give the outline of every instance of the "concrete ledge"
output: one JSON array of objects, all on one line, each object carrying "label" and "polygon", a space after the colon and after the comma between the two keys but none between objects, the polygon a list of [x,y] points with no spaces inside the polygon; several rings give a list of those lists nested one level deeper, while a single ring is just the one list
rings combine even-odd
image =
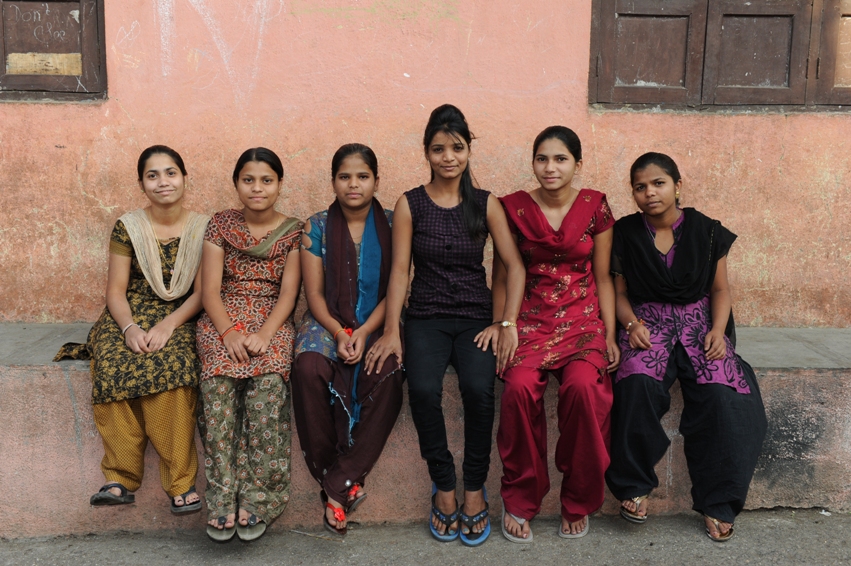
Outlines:
[{"label": "concrete ledge", "polygon": [[[88,362],[48,363],[58,346],[69,340],[84,341],[89,325],[0,324],[0,466],[2,536],[10,538],[125,530],[138,531],[174,528],[202,528],[205,513],[177,519],[168,512],[168,499],[159,486],[157,456],[149,446],[146,462],[146,478],[134,505],[112,508],[91,508],[87,498],[103,483],[99,465],[103,450],[91,414]],[[836,510],[851,510],[851,381],[851,330],[740,329],[738,350],[757,370],[769,419],[768,436],[749,497],[748,508],[795,507],[825,507]],[[425,463],[420,459],[416,434],[406,403],[386,448],[368,481],[369,501],[358,510],[357,520],[364,523],[422,521],[428,514],[429,483]],[[681,396],[675,392],[671,410],[662,422],[672,439],[672,448],[656,469],[662,483],[653,496],[653,513],[676,513],[690,510],[690,487],[677,426],[682,407]],[[293,442],[291,503],[273,529],[302,525],[319,526],[321,517],[317,486],[305,469],[296,437]],[[450,444],[460,466],[463,413],[453,374],[446,377],[445,406]],[[494,513],[501,511],[498,495],[501,467],[495,447],[487,486]],[[560,475],[551,464],[552,490],[544,501],[543,516],[557,516]],[[547,394],[550,454],[553,450],[558,431],[554,417],[555,387],[550,387]],[[616,513],[617,503],[608,494],[603,513]],[[204,488],[203,470],[199,472],[198,489]]]}]

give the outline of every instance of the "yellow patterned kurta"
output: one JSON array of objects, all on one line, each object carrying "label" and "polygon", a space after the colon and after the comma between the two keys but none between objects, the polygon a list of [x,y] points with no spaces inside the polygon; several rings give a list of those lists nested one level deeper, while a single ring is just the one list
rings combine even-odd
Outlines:
[{"label": "yellow patterned kurta", "polygon": [[[106,307],[90,332],[87,346],[92,357],[91,368],[93,386],[92,395],[93,405],[141,397],[185,386],[197,387],[200,372],[200,363],[196,354],[195,319],[190,320],[176,329],[164,348],[154,353],[135,354],[126,345],[120,329]],[[156,295],[148,283],[133,252],[132,243],[120,219],[113,229],[110,245],[113,253],[129,249],[131,260],[130,276],[127,291],[127,298],[135,322],[147,331],[181,306],[192,290],[182,298],[169,302]],[[179,244],[179,238],[161,246],[164,256],[163,281],[167,287],[170,282]]]}]

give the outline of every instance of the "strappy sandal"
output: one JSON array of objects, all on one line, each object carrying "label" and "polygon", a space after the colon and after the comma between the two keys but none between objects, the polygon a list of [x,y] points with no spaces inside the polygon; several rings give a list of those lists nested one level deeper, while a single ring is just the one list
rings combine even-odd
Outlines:
[{"label": "strappy sandal", "polygon": [[482,544],[489,536],[491,532],[491,527],[489,519],[483,531],[477,533],[473,531],[473,526],[489,517],[489,506],[486,489],[483,486],[483,497],[485,501],[485,509],[473,516],[467,516],[461,507],[460,516],[461,523],[468,527],[469,532],[465,534],[462,529],[460,533],[461,542],[466,546],[474,547]]},{"label": "strappy sandal", "polygon": [[184,504],[180,506],[175,505],[174,501],[174,497],[170,497],[171,505],[171,514],[180,515],[194,513],[200,511],[202,508],[202,504],[200,499],[193,503],[187,503],[187,497],[192,494],[196,494],[196,489],[193,485],[186,493],[180,495],[184,502]]},{"label": "strappy sandal", "polygon": [[335,534],[341,536],[345,536],[347,533],[347,527],[339,528],[331,524],[328,519],[326,509],[330,508],[333,512],[334,518],[338,523],[346,520],[346,512],[344,508],[335,506],[331,504],[325,491],[323,490],[320,494],[321,501],[324,505],[323,510],[323,523],[326,529]]},{"label": "strappy sandal", "polygon": [[705,530],[707,535],[712,541],[720,543],[726,542],[730,540],[733,536],[734,532],[733,528],[733,524],[731,523],[730,527],[726,534],[722,534],[720,525],[720,521],[710,516],[704,514],[704,518],[710,520],[715,527],[718,533],[719,533],[717,537],[713,536],[708,526]]},{"label": "strappy sandal", "polygon": [[564,532],[560,522],[558,529],[558,533],[559,537],[566,539],[576,539],[581,538],[587,535],[589,531],[590,527],[590,517],[586,515],[585,518],[586,524],[582,531],[578,533],[573,534]]},{"label": "strappy sandal", "polygon": [[505,525],[505,519],[506,515],[510,516],[514,521],[522,527],[527,521],[526,519],[518,517],[510,513],[506,510],[504,500],[503,502],[502,529],[502,533],[506,539],[513,543],[520,544],[530,544],[533,540],[533,534],[530,530],[527,538],[524,538],[512,535],[508,531]]},{"label": "strappy sandal", "polygon": [[267,525],[264,521],[259,519],[253,512],[249,517],[247,525],[240,525],[237,519],[236,526],[236,533],[242,541],[249,542],[258,539],[266,532]]},{"label": "strappy sandal", "polygon": [[633,502],[636,507],[636,512],[631,512],[621,504],[620,511],[620,515],[627,521],[637,524],[642,524],[646,522],[648,515],[639,515],[637,512],[640,508],[640,504],[647,499],[649,495],[644,495],[636,497],[627,500]]},{"label": "strappy sandal", "polygon": [[459,509],[458,511],[457,499],[455,505],[455,510],[449,515],[445,514],[437,507],[436,502],[437,486],[433,484],[431,503],[432,502],[431,516],[435,517],[441,523],[446,527],[445,533],[441,534],[434,525],[430,517],[428,521],[429,528],[432,535],[435,539],[441,542],[451,542],[457,539],[460,533],[460,528],[457,527],[453,532],[450,527],[458,521]]},{"label": "strappy sandal", "polygon": [[[353,513],[362,502],[366,498],[368,494],[364,492],[362,486],[359,484],[355,483],[349,490],[347,494],[347,498],[350,502],[345,508],[346,513],[349,514]],[[364,493],[361,495],[357,494]]]},{"label": "strappy sandal", "polygon": [[[207,524],[206,532],[209,538],[217,542],[226,542],[232,539],[236,531],[236,524],[229,528],[223,528],[227,521],[227,516],[221,516],[217,518],[217,523],[223,527],[222,530],[212,525]],[[236,523],[236,516],[233,521]]]},{"label": "strappy sandal", "polygon": [[[113,482],[104,485],[100,488],[99,492],[91,496],[90,501],[90,505],[95,506],[119,505],[135,503],[135,495],[128,492],[127,488],[119,482]],[[108,490],[112,488],[118,488],[120,491],[120,495],[115,495]]]}]

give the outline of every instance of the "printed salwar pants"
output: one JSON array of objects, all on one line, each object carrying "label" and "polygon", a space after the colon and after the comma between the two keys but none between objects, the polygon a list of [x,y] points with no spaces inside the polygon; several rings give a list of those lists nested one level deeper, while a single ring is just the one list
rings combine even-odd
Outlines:
[{"label": "printed salwar pants", "polygon": [[160,456],[160,478],[163,489],[172,497],[186,493],[195,483],[198,466],[195,442],[195,419],[197,399],[197,389],[186,386],[138,398],[93,405],[94,420],[102,439],[105,453],[101,463],[101,468],[107,481],[121,483],[132,493],[140,487],[144,472],[144,454],[149,439]]},{"label": "printed salwar pants", "polygon": [[290,407],[287,385],[279,374],[266,374],[252,378],[239,380],[220,376],[202,380],[200,387],[203,398],[203,414],[199,420],[205,451],[205,468],[207,480],[206,497],[209,521],[235,512],[242,508],[268,523],[283,512],[289,499],[290,477],[291,427],[289,419]]}]

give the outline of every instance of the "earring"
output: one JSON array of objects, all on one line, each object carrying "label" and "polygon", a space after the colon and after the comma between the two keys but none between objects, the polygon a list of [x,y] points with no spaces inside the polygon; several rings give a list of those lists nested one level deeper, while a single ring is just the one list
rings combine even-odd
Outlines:
[{"label": "earring", "polygon": [[675,197],[678,201],[680,197],[680,192],[678,191],[676,191],[675,193]]}]

